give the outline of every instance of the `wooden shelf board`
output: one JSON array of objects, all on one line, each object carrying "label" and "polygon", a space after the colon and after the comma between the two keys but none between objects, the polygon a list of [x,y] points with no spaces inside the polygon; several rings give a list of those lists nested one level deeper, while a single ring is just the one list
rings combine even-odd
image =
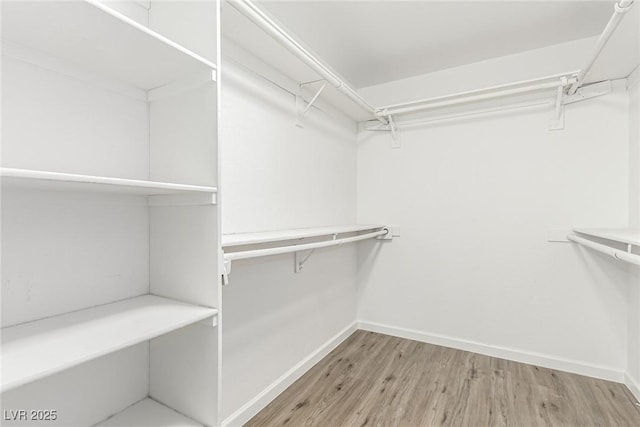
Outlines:
[{"label": "wooden shelf board", "polygon": [[249,233],[223,234],[222,239],[222,246],[227,247],[265,243],[325,236],[334,234],[349,233],[375,229],[384,227],[381,225],[342,225],[338,226],[333,226],[310,228],[291,229]]},{"label": "wooden shelf board", "polygon": [[202,194],[213,194],[217,191],[216,187],[201,186],[171,183],[85,175],[10,168],[0,168],[0,174],[3,186],[14,186],[22,188],[31,188],[48,190],[81,191],[98,191],[142,195]]},{"label": "wooden shelf board", "polygon": [[591,236],[619,242],[636,246],[640,246],[640,230],[625,228],[627,229],[586,228],[577,228],[573,231]]},{"label": "wooden shelf board", "polygon": [[186,78],[202,71],[215,71],[216,65],[120,13],[94,0],[77,1],[33,2],[28,1],[2,2],[2,38],[65,60],[87,70],[100,73],[123,83],[145,90],[151,90]]},{"label": "wooden shelf board", "polygon": [[203,427],[203,425],[197,422],[154,400],[147,398],[129,407],[123,411],[114,415],[106,420],[95,425],[94,427],[121,427],[125,426],[138,427]]},{"label": "wooden shelf board", "polygon": [[2,329],[2,382],[0,390],[5,391],[45,377],[99,357],[159,336],[180,328],[217,315],[217,309],[188,304],[152,295],[146,295],[117,302],[5,328]]}]

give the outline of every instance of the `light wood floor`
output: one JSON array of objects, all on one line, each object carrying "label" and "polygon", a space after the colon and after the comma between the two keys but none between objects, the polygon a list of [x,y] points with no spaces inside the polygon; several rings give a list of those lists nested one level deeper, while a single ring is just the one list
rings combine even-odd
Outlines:
[{"label": "light wood floor", "polygon": [[615,383],[485,356],[477,354],[364,331],[357,331],[246,424],[251,427],[280,426],[354,427],[373,426],[467,426],[472,427],[495,426],[640,426],[640,409],[625,386]]}]

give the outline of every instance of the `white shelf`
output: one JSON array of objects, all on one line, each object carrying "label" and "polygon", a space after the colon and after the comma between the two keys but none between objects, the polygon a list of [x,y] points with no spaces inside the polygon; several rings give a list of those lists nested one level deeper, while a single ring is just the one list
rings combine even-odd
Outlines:
[{"label": "white shelf", "polygon": [[93,0],[85,1],[32,2],[28,1],[2,2],[2,39],[31,48],[70,62],[90,71],[99,73],[131,86],[145,90],[149,90],[182,80],[203,72],[212,72],[215,78],[216,65],[207,60],[102,4]]},{"label": "white shelf", "polygon": [[9,168],[0,168],[0,175],[3,187],[8,186],[49,190],[68,191],[98,191],[152,196],[153,195],[202,194],[202,195],[215,194],[217,191],[216,187],[200,186],[162,182],[84,175],[32,170]]},{"label": "white shelf", "polygon": [[192,419],[186,417],[171,409],[151,399],[147,398],[135,404],[121,412],[94,426],[95,427],[204,427]]},{"label": "white shelf", "polygon": [[188,304],[152,295],[138,297],[2,329],[2,383],[0,388],[2,392],[42,378],[99,357],[156,337],[218,314],[216,309]]},{"label": "white shelf", "polygon": [[316,237],[329,236],[336,234],[353,233],[362,231],[379,229],[385,227],[382,225],[370,225],[348,225],[293,229],[260,232],[248,233],[226,234],[222,235],[222,247],[228,247],[250,245],[273,242],[292,240]]},{"label": "white shelf", "polygon": [[607,229],[577,228],[573,231],[583,234],[591,236],[615,241],[626,244],[630,244],[636,246],[640,246],[640,230],[636,229]]}]

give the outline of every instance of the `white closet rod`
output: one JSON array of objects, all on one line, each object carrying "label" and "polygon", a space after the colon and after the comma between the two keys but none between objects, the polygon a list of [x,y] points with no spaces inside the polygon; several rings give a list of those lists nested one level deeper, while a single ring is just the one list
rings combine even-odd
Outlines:
[{"label": "white closet rod", "polygon": [[537,79],[529,80],[481,89],[415,101],[382,107],[378,110],[383,116],[411,113],[418,111],[456,105],[495,99],[503,97],[549,89],[553,89],[574,83],[577,79],[576,72],[568,73],[549,76]]},{"label": "white closet rod", "polygon": [[451,121],[469,117],[489,115],[506,111],[509,111],[525,109],[531,109],[539,107],[547,107],[555,104],[554,102],[548,101],[535,101],[531,102],[515,104],[511,104],[507,106],[493,107],[469,111],[438,116],[418,119],[399,121],[395,124],[400,128],[404,129],[414,127],[418,127],[435,122]]},{"label": "white closet rod", "polygon": [[387,119],[379,115],[377,110],[363,98],[345,82],[299,43],[274,21],[257,7],[251,0],[235,0],[228,3],[249,19],[256,25],[279,42],[292,53],[306,64],[338,90],[382,123],[387,124]]},{"label": "white closet rod", "polygon": [[640,255],[638,255],[613,248],[575,235],[569,235],[566,237],[570,240],[589,248],[605,254],[610,256],[616,259],[637,265],[640,265]]},{"label": "white closet rod", "polygon": [[492,87],[449,95],[376,108],[370,104],[320,60],[314,56],[250,0],[233,0],[228,3],[290,51],[341,92],[383,124],[388,124],[390,116],[493,99],[514,95],[550,89],[564,88],[568,86],[568,94],[574,94],[584,81],[593,64],[598,57],[624,15],[633,5],[634,0],[620,0],[615,6],[615,11],[600,37],[592,56],[582,70],[504,85]]},{"label": "white closet rod", "polygon": [[373,238],[388,234],[389,230],[386,228],[378,231],[347,238],[304,244],[284,246],[282,247],[262,249],[228,253],[224,255],[224,258],[231,261],[280,254],[296,252],[345,244]]},{"label": "white closet rod", "polygon": [[601,34],[591,55],[585,65],[581,70],[577,77],[577,81],[570,86],[568,93],[569,95],[573,95],[583,83],[586,77],[590,71],[593,65],[599,56],[626,13],[630,10],[633,4],[634,0],[621,0],[614,5],[614,12],[604,30]]}]

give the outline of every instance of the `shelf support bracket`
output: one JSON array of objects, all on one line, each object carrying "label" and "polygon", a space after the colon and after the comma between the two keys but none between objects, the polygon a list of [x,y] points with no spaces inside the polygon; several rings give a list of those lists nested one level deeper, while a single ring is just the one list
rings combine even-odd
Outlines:
[{"label": "shelf support bracket", "polygon": [[576,93],[572,95],[568,94],[564,96],[563,104],[565,105],[583,101],[594,98],[606,95],[613,91],[613,86],[611,81],[603,81],[596,83],[582,86],[578,89]]},{"label": "shelf support bracket", "polygon": [[218,320],[217,315],[202,320],[198,322],[200,324],[209,327],[216,327],[218,324]]},{"label": "shelf support bracket", "polygon": [[565,124],[564,115],[565,110],[564,103],[565,93],[565,89],[568,84],[568,79],[565,77],[561,77],[561,84],[556,88],[555,106],[554,111],[549,123],[549,130],[560,130],[564,129]]},{"label": "shelf support bracket", "polygon": [[226,287],[229,283],[229,278],[231,271],[231,260],[226,258],[223,258],[223,266],[222,281],[222,285]]},{"label": "shelf support bracket", "polygon": [[397,148],[401,148],[400,136],[398,124],[393,116],[389,115],[385,117],[387,117],[388,124],[383,124],[377,121],[368,121],[364,122],[364,130],[371,131],[383,131],[391,133],[392,139],[391,147],[395,149]]},{"label": "shelf support bracket", "polygon": [[[304,129],[304,117],[308,111],[310,109],[327,86],[328,82],[327,80],[317,80],[311,82],[301,83],[299,86],[299,92],[296,96],[296,109],[297,113],[296,120],[296,126]],[[314,95],[309,102],[306,102],[302,94],[302,89],[307,86],[314,84],[319,82],[323,82],[320,87]]]},{"label": "shelf support bracket", "polygon": [[400,138],[400,136],[398,130],[397,124],[393,116],[389,115],[388,117],[389,127],[390,133],[391,131],[392,141],[391,148],[393,149],[397,149],[401,147]]},{"label": "shelf support bracket", "polygon": [[306,256],[303,257],[301,252],[295,252],[295,267],[294,269],[295,273],[300,273],[302,270],[304,264],[311,256],[314,253],[315,249],[311,249]]}]

